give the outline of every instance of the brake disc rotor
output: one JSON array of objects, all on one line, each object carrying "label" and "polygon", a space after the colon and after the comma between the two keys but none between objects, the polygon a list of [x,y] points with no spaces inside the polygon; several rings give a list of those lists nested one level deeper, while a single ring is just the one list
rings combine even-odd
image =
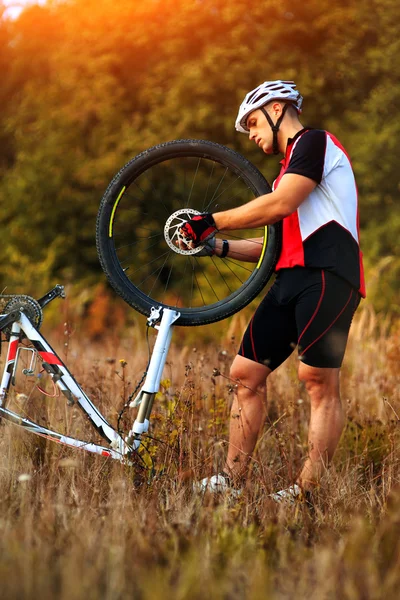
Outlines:
[{"label": "brake disc rotor", "polygon": [[185,242],[183,236],[179,233],[179,229],[186,221],[191,219],[193,216],[201,214],[199,211],[189,208],[181,209],[174,212],[166,221],[164,229],[164,238],[168,245],[175,253],[185,255],[195,255],[202,251],[205,245],[200,245],[193,249],[187,248],[184,250],[179,247],[176,242],[182,241]]}]

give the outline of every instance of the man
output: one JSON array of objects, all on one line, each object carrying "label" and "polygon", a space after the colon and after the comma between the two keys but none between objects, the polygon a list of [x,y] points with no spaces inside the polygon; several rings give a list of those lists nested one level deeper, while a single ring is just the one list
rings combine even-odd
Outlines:
[{"label": "man", "polygon": [[263,83],[246,96],[240,108],[235,129],[246,134],[268,155],[282,153],[281,170],[273,186],[273,191],[237,208],[223,212],[199,215],[181,226],[182,242],[191,248],[207,241],[216,255],[240,256],[246,249],[247,241],[222,241],[213,237],[216,232],[258,227],[283,220],[282,250],[276,266],[276,280],[251,320],[231,369],[231,377],[239,382],[236,397],[232,407],[232,416],[240,412],[241,420],[231,418],[228,454],[223,472],[201,482],[202,488],[214,491],[239,486],[244,476],[265,417],[266,379],[298,346],[299,356],[298,377],[304,382],[311,401],[311,415],[309,427],[309,454],[296,482],[292,486],[273,495],[274,500],[292,500],[303,492],[311,492],[332,459],[344,426],[344,416],[339,395],[339,374],[352,318],[361,296],[365,295],[361,254],[359,248],[357,188],[348,155],[336,138],[328,132],[303,127],[299,119],[303,99],[293,82],[277,80]]}]

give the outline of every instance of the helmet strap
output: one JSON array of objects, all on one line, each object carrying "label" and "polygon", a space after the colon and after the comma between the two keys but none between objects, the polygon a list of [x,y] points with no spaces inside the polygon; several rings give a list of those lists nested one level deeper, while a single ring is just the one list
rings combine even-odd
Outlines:
[{"label": "helmet strap", "polygon": [[289,105],[285,104],[283,108],[281,116],[277,120],[276,124],[274,124],[270,116],[267,112],[264,107],[259,108],[265,116],[273,132],[273,152],[275,155],[279,153],[278,138],[278,132],[283,119],[287,109]]}]

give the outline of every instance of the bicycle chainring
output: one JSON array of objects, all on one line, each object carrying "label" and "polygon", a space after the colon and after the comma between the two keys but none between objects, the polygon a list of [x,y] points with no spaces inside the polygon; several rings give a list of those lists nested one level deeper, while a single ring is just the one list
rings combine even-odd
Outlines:
[{"label": "bicycle chainring", "polygon": [[[18,310],[22,310],[23,312],[28,318],[34,327],[38,330],[42,324],[43,318],[43,314],[42,309],[37,300],[29,296],[23,295],[8,296],[0,295],[0,310],[1,314],[9,314],[14,311]],[[8,340],[11,333],[11,326],[4,328],[3,332]]]}]

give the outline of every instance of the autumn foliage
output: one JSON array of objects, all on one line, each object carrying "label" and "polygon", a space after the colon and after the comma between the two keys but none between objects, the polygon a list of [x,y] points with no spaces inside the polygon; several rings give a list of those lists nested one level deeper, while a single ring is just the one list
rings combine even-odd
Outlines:
[{"label": "autumn foliage", "polygon": [[55,281],[82,287],[97,285],[102,278],[94,244],[95,219],[100,199],[113,174],[131,157],[150,146],[171,139],[194,137],[213,140],[236,148],[254,162],[272,181],[278,166],[273,159],[268,160],[243,136],[233,130],[238,105],[247,91],[265,79],[295,79],[305,98],[303,121],[308,125],[326,128],[336,134],[350,152],[357,178],[360,196],[360,222],[370,295],[376,309],[398,313],[400,216],[397,209],[399,189],[397,158],[400,98],[397,24],[400,17],[400,4],[395,0],[340,0],[332,4],[318,0],[281,2],[240,0],[231,3],[224,0],[147,0],[143,2],[100,0],[64,0],[26,8],[18,19],[0,18],[0,70],[3,78],[0,93],[0,190],[2,241],[0,252],[0,287],[36,294]]}]

